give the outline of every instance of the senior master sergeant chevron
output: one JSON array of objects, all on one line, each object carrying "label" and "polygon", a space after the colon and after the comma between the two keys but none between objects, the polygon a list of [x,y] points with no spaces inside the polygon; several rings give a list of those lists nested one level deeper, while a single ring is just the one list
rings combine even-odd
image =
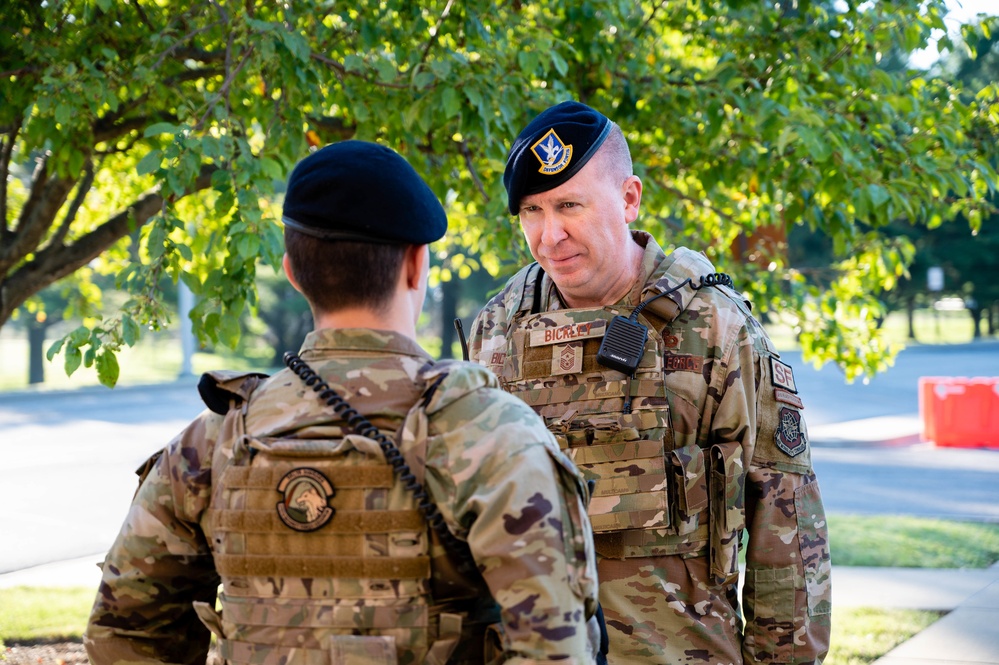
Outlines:
[{"label": "senior master sergeant chevron", "polygon": [[[326,147],[304,159],[291,174],[284,206],[286,275],[310,302],[316,324],[298,357],[288,355],[289,368],[268,378],[257,375],[207,375],[200,386],[209,408],[151,461],[120,533],[103,566],[103,576],[84,640],[95,665],[147,662],[204,664],[212,630],[226,662],[260,665],[529,662],[593,663],[593,617],[596,607],[595,557],[586,512],[587,491],[583,480],[536,415],[520,401],[499,390],[492,373],[469,363],[434,363],[415,341],[415,324],[425,297],[429,256],[427,244],[444,235],[447,221],[440,203],[410,165],[395,152],[372,143],[348,141]],[[215,610],[219,582],[222,613]]]},{"label": "senior master sergeant chevron", "polygon": [[[628,229],[639,213],[643,182],[633,174],[628,145],[619,127],[593,108],[569,101],[543,111],[518,135],[508,156],[504,178],[510,214],[517,215],[536,262],[518,272],[476,318],[469,343],[470,358],[496,371],[504,388],[533,406],[595,487],[590,509],[598,554],[600,595],[610,636],[609,662],[671,664],[818,663],[828,650],[830,625],[830,570],[825,519],[793,375],[751,313],[749,304],[701,254],[680,247],[667,256],[649,234]],[[740,617],[738,551],[745,531],[747,570]]]}]

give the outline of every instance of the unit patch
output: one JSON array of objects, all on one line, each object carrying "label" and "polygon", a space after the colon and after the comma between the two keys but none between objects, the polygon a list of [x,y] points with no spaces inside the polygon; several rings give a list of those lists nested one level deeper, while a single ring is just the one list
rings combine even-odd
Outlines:
[{"label": "unit patch", "polygon": [[329,506],[327,501],[335,495],[335,489],[328,479],[320,472],[311,468],[299,468],[291,471],[282,478],[276,489],[283,494],[283,499],[276,504],[277,511],[282,522],[291,529],[305,532],[317,530],[326,524],[334,515],[335,509]]},{"label": "unit patch", "polygon": [[689,354],[666,354],[663,358],[665,371],[680,371],[698,373],[702,373],[704,358],[701,356],[697,356]]},{"label": "unit patch", "polygon": [[772,379],[775,386],[783,388],[795,394],[798,392],[795,385],[792,368],[788,365],[771,356],[772,374]]},{"label": "unit patch", "polygon": [[582,371],[583,357],[583,343],[581,341],[560,345],[554,346],[553,350],[551,371],[553,375],[562,375],[579,373]]},{"label": "unit patch", "polygon": [[546,175],[553,175],[559,173],[567,167],[570,161],[572,153],[572,145],[567,145],[558,137],[553,127],[530,148],[541,163],[539,172]]},{"label": "unit patch", "polygon": [[595,321],[579,323],[573,323],[551,328],[535,330],[530,333],[530,346],[534,347],[552,344],[562,344],[572,341],[604,336],[607,321],[601,319]]},{"label": "unit patch", "polygon": [[792,457],[796,456],[805,450],[807,443],[801,420],[801,416],[799,412],[787,407],[781,407],[778,417],[778,422],[775,434],[776,445],[787,454]]},{"label": "unit patch", "polygon": [[775,388],[774,391],[775,400],[789,404],[790,404],[800,409],[804,408],[802,400],[796,395],[781,388]]}]

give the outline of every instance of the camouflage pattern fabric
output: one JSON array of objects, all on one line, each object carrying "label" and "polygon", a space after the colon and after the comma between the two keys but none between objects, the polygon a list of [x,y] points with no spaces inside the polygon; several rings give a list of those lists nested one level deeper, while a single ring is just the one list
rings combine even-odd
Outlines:
[{"label": "camouflage pattern fabric", "polygon": [[[322,330],[310,334],[300,356],[352,405],[395,441],[453,533],[468,543],[482,577],[456,575],[454,566],[371,440],[353,433],[288,369],[261,383],[258,377],[227,377],[234,404],[225,417],[206,411],[150,462],[121,531],[105,560],[103,577],[84,637],[89,655],[95,664],[143,662],[204,663],[212,630],[219,638],[220,652],[229,662],[267,664],[559,662],[594,662],[592,616],[596,605],[596,560],[586,510],[588,495],[583,479],[530,408],[498,389],[491,373],[467,363],[427,364],[429,359],[414,341],[393,333],[364,330]],[[220,581],[223,612],[215,610]]]},{"label": "camouflage pattern fabric", "polygon": [[[727,287],[681,288],[650,303],[638,318],[649,330],[649,339],[633,379],[596,363],[595,354],[606,326],[614,315],[628,315],[642,300],[716,270],[704,256],[681,247],[667,257],[649,233],[633,232],[632,237],[644,249],[643,278],[623,300],[601,309],[567,309],[560,300],[554,283],[533,264],[519,271],[476,317],[469,342],[470,358],[495,371],[503,388],[523,399],[538,412],[584,473],[597,480],[590,512],[596,534],[601,601],[608,624],[611,663],[820,663],[829,649],[831,603],[829,551],[825,518],[818,486],[811,466],[807,432],[793,376],[741,295]],[[741,602],[738,593],[738,551],[743,540],[748,565]]]}]

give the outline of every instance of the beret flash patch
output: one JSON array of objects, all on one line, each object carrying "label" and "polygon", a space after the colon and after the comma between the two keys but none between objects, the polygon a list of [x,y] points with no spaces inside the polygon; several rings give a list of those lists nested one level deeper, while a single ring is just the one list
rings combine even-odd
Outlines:
[{"label": "beret flash patch", "polygon": [[532,151],[541,163],[540,173],[547,175],[554,175],[564,170],[570,162],[572,154],[572,145],[566,145],[552,128],[537,141],[532,147]]},{"label": "beret flash patch", "polygon": [[298,468],[287,473],[278,484],[277,489],[283,496],[276,506],[279,517],[286,526],[297,531],[307,532],[317,530],[326,524],[334,515],[335,509],[329,506],[327,501],[335,495],[335,490],[332,484],[321,472],[311,468]]},{"label": "beret flash patch", "polygon": [[787,407],[781,407],[778,416],[778,425],[775,432],[775,441],[777,446],[789,456],[794,457],[805,450],[807,443],[801,420],[800,412]]}]

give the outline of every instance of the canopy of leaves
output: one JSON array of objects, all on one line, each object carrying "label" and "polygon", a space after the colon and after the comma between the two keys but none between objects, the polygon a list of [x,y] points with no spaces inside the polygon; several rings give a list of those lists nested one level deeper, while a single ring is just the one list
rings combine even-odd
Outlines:
[{"label": "canopy of leaves", "polygon": [[[602,110],[624,128],[645,186],[642,224],[668,246],[683,243],[708,253],[764,311],[782,314],[799,332],[807,358],[838,362],[849,378],[883,369],[890,355],[873,324],[879,313],[877,294],[904,273],[912,245],[883,231],[895,219],[923,225],[962,216],[977,226],[996,186],[997,90],[992,82],[964,98],[955,85],[911,71],[889,72],[878,66],[884,54],[921,48],[943,23],[944,0],[884,0],[877,3],[731,0],[531,2],[359,0],[300,3],[138,0],[13,0],[0,9],[0,207],[0,326],[40,289],[85,267],[116,276],[132,296],[123,309],[80,328],[49,350],[64,353],[68,370],[95,364],[104,383],[115,383],[115,350],[134,341],[142,328],[168,324],[158,286],[164,276],[184,281],[200,299],[192,317],[200,337],[234,344],[240,311],[257,304],[253,284],[258,259],[277,267],[281,249],[279,194],[288,170],[314,146],[349,137],[382,142],[402,152],[427,179],[448,208],[452,231],[438,249],[443,280],[482,267],[496,275],[528,257],[515,222],[506,213],[501,177],[507,145],[524,124],[543,107],[572,96]],[[821,230],[834,239],[834,263],[828,279],[810,281],[788,264],[780,247],[763,248],[740,266],[729,256],[732,242],[761,228],[777,228],[780,239],[793,224]]]}]

